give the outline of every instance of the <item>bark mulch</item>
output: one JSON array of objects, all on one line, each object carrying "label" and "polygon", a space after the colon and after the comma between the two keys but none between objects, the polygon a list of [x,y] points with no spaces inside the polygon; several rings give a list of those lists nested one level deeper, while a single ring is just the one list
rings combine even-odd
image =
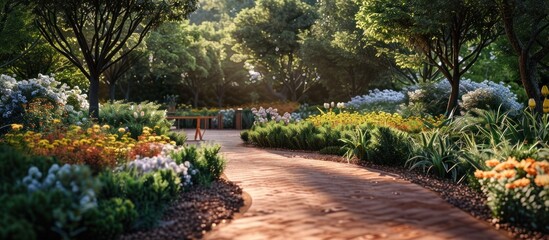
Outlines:
[{"label": "bark mulch", "polygon": [[224,223],[233,218],[234,216],[244,204],[242,188],[231,182],[223,179],[220,179],[209,187],[201,186],[196,186],[192,188],[187,192],[183,192],[179,198],[165,211],[165,214],[158,226],[151,229],[134,232],[123,235],[120,239],[134,239],[138,240],[155,239],[199,239],[207,232],[219,224]]}]

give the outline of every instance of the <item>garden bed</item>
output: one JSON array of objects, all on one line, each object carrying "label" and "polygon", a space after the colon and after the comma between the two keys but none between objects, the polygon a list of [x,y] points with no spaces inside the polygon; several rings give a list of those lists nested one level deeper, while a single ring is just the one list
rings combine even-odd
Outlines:
[{"label": "garden bed", "polygon": [[199,186],[193,187],[188,192],[184,192],[166,211],[158,227],[147,230],[135,232],[123,235],[120,239],[195,239],[200,238],[208,231],[212,229],[217,225],[233,218],[243,205],[242,189],[235,184],[226,180],[221,179],[212,183],[210,187]]},{"label": "garden bed", "polygon": [[[549,239],[547,234],[518,227],[505,223],[500,223],[491,216],[490,210],[486,204],[486,197],[483,193],[463,184],[459,184],[446,179],[442,179],[427,175],[417,171],[411,171],[406,168],[385,166],[362,161],[358,161],[355,157],[350,163],[355,164],[368,168],[396,174],[400,178],[412,182],[439,194],[442,199],[468,213],[476,218],[489,223],[495,228],[504,230],[512,237],[516,239]],[[296,151],[290,151],[283,149],[275,149],[277,150],[284,151],[283,155],[290,158],[297,157],[320,160],[347,163],[347,159],[343,157],[335,155],[325,155],[314,152]]]}]

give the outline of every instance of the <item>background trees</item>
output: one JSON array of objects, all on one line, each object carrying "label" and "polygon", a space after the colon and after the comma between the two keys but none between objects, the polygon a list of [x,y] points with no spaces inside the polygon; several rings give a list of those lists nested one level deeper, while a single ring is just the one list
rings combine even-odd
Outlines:
[{"label": "background trees", "polygon": [[259,0],[254,7],[242,10],[235,19],[235,27],[232,33],[236,43],[234,49],[238,54],[239,60],[245,61],[255,67],[255,71],[261,74],[261,79],[272,93],[282,99],[297,101],[301,100],[307,92],[319,79],[316,69],[307,66],[300,55],[304,33],[310,29],[315,20],[316,14],[311,6],[298,0]]},{"label": "background trees", "polygon": [[549,2],[542,0],[530,0],[526,1],[504,0],[498,0],[498,9],[501,16],[506,35],[513,50],[518,57],[518,67],[522,84],[529,98],[533,98],[537,103],[537,109],[540,113],[542,109],[542,102],[539,84],[539,74],[538,70],[544,71],[545,73],[549,72],[549,60],[547,56],[549,56]]},{"label": "background trees", "polygon": [[317,5],[319,16],[311,30],[304,40],[302,51],[303,59],[309,66],[316,69],[320,76],[320,80],[326,87],[330,93],[330,98],[345,100],[357,95],[364,93],[377,82],[378,84],[384,80],[388,80],[384,74],[387,74],[387,67],[375,56],[376,52],[373,46],[367,44],[363,39],[364,33],[362,29],[358,28],[355,16],[360,7],[353,1],[337,0],[325,0],[319,2]]},{"label": "background trees", "polygon": [[[82,71],[90,83],[88,98],[90,107],[89,112],[91,117],[98,117],[99,101],[99,87],[100,75],[113,64],[119,61],[139,45],[150,30],[167,19],[181,19],[194,9],[196,3],[192,0],[182,0],[160,1],[149,0],[145,1],[127,0],[115,1],[101,0],[97,1],[83,0],[67,1],[45,0],[37,0],[35,4],[34,12],[38,19],[37,23],[42,36],[58,51]],[[135,42],[129,42],[133,35],[137,35]],[[126,51],[120,52],[126,47]]]},{"label": "background trees", "polygon": [[[449,112],[456,107],[460,79],[503,81],[512,84],[519,96],[536,98],[540,107],[539,84],[549,80],[547,35],[549,30],[547,1],[537,0],[518,1],[510,0],[432,1],[360,0],[198,0],[200,4],[193,0],[147,1],[126,0],[113,2],[80,0],[67,2],[48,0],[31,1],[13,0],[0,0],[0,62],[4,63],[3,72],[23,78],[35,77],[39,73],[54,74],[58,80],[90,91],[91,114],[99,100],[114,99],[163,101],[165,95],[178,94],[180,102],[197,106],[233,106],[253,101],[289,100],[319,104],[328,100],[347,101],[353,96],[362,95],[375,88],[401,88],[411,84],[436,81],[444,77],[454,86],[446,107]],[[189,21],[182,20],[189,13]],[[196,5],[197,11],[190,13]]]},{"label": "background trees", "polygon": [[396,42],[411,47],[416,51],[422,53],[429,63],[437,67],[450,83],[452,88],[446,111],[450,113],[458,106],[459,82],[462,76],[474,63],[484,48],[497,38],[499,34],[496,24],[499,20],[497,15],[493,10],[495,6],[489,1],[482,0],[466,1],[419,1],[363,0],[361,10],[357,17],[361,25],[365,29],[367,36],[388,43]]}]

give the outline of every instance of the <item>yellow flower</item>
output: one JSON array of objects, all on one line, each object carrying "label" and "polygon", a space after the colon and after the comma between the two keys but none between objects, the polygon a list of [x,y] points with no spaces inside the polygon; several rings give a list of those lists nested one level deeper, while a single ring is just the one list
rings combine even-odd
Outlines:
[{"label": "yellow flower", "polygon": [[549,94],[549,87],[548,89],[547,85],[544,85],[541,89],[541,94],[545,97],[547,97]]},{"label": "yellow flower", "polygon": [[105,124],[105,126],[104,124],[101,128],[104,130],[109,130],[110,128],[110,126]]},{"label": "yellow flower", "polygon": [[61,120],[57,119],[53,119],[52,123],[53,122],[55,124],[61,123]]},{"label": "yellow flower", "polygon": [[120,133],[124,133],[126,130],[123,128],[119,128],[118,131]]},{"label": "yellow flower", "polygon": [[11,126],[12,130],[17,131],[22,129],[23,127],[23,125],[21,124],[11,124]]},{"label": "yellow flower", "polygon": [[538,175],[535,179],[534,181],[537,186],[542,187],[549,186],[549,175],[545,174],[543,175]]},{"label": "yellow flower", "polygon": [[528,101],[528,105],[531,110],[532,110],[534,109],[536,105],[536,101],[532,98],[531,97]]},{"label": "yellow flower", "polygon": [[549,99],[547,98],[545,98],[543,102],[543,112],[545,113],[549,112]]}]

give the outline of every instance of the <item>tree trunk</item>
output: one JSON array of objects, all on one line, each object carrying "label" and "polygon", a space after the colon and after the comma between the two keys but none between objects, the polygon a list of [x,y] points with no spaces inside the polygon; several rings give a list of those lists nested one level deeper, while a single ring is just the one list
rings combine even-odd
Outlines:
[{"label": "tree trunk", "polygon": [[115,101],[115,95],[116,85],[113,83],[109,83],[109,95],[111,103]]},{"label": "tree trunk", "polygon": [[536,75],[536,62],[531,59],[527,51],[523,50],[519,55],[518,62],[519,60],[519,69],[521,81],[525,90],[527,94],[528,98],[533,98],[536,102],[536,106],[535,111],[541,113],[543,110],[543,100],[537,84]]},{"label": "tree trunk", "polygon": [[99,117],[99,75],[101,74],[90,74],[90,85],[88,94],[89,102],[89,117],[96,119]]},{"label": "tree trunk", "polygon": [[197,108],[198,108],[199,96],[199,92],[197,91],[193,93],[194,97],[194,107]]},{"label": "tree trunk", "polygon": [[451,93],[448,102],[446,112],[446,116],[451,116],[454,114],[453,113],[457,112],[458,108],[459,93],[460,75],[455,73],[452,77],[451,86]]}]

